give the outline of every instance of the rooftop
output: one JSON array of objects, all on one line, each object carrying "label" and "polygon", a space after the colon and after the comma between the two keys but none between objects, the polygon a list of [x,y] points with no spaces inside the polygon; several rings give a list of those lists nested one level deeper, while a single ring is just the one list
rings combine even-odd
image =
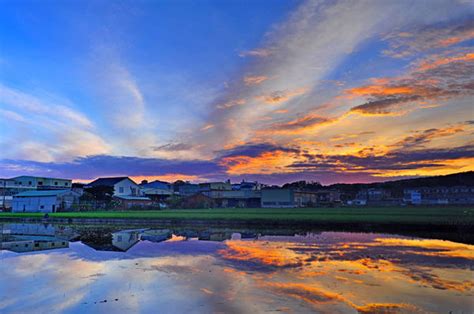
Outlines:
[{"label": "rooftop", "polygon": [[112,186],[119,182],[124,181],[122,180],[128,179],[132,181],[132,182],[134,181],[127,177],[106,177],[104,178],[99,178],[95,180],[88,184],[86,185],[89,186]]}]

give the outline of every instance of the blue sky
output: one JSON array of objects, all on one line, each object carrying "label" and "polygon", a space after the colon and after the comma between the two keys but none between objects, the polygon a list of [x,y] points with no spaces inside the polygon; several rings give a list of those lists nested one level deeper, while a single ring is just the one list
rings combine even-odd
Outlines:
[{"label": "blue sky", "polygon": [[88,180],[99,176],[129,175],[135,178],[186,179],[196,181],[223,179],[256,179],[272,183],[303,179],[331,182],[379,181],[394,178],[441,174],[472,170],[472,83],[474,23],[474,9],[470,1],[313,1],[80,1],[3,1],[0,19],[0,144],[8,149],[0,151],[0,176],[6,177],[25,174],[67,177],[78,180]]}]

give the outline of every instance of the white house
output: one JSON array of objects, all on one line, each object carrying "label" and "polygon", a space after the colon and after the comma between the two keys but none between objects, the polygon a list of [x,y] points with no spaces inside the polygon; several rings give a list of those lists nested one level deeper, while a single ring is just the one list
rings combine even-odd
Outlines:
[{"label": "white house", "polygon": [[12,212],[38,212],[49,213],[69,209],[72,205],[78,201],[79,193],[69,190],[34,190],[23,192],[13,196],[12,205]]},{"label": "white house", "polygon": [[103,186],[114,187],[114,192],[113,196],[139,196],[142,194],[139,186],[134,181],[127,177],[108,177],[106,178],[99,178],[85,186],[86,189],[92,187]]}]

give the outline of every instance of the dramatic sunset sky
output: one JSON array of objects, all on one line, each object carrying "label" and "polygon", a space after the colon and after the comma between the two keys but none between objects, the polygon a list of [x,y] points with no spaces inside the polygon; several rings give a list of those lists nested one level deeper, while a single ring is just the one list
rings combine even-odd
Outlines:
[{"label": "dramatic sunset sky", "polygon": [[0,177],[31,175],[64,177],[83,182],[101,176],[127,175],[136,178],[202,181],[232,179],[258,180],[268,184],[305,179],[325,183],[382,181],[396,178],[454,173],[474,169],[474,3],[468,0],[284,1],[280,0],[204,1],[20,1],[2,0],[0,5]]}]

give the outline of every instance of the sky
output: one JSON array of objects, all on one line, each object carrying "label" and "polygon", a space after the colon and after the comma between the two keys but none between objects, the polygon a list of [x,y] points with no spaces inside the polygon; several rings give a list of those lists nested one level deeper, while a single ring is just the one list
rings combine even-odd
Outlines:
[{"label": "sky", "polygon": [[474,170],[474,4],[468,0],[332,1],[263,0],[197,1],[57,1],[1,0],[0,27],[0,177],[31,175],[68,178],[85,182],[101,176],[129,176],[138,181],[145,179],[204,181],[219,180],[256,180],[271,184],[302,180],[336,183],[373,182],[421,176],[440,175]]}]

